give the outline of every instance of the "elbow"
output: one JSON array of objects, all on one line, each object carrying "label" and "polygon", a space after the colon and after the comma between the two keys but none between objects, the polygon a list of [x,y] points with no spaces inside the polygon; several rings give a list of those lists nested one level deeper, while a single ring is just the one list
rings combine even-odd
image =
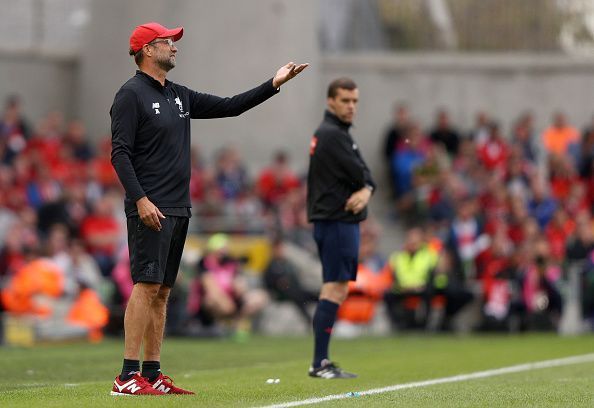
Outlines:
[{"label": "elbow", "polygon": [[119,161],[119,155],[112,153],[111,158],[111,163],[114,169]]},{"label": "elbow", "polygon": [[111,156],[111,163],[114,168],[117,169],[119,165],[121,165],[127,156],[124,152],[113,150]]}]

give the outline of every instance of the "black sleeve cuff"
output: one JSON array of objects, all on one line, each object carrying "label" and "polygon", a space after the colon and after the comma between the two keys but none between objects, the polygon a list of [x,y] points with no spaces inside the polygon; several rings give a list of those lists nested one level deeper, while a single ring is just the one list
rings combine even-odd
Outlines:
[{"label": "black sleeve cuff", "polygon": [[268,81],[267,81],[270,85],[271,90],[272,88],[272,95],[276,94],[280,92],[280,87],[276,88],[274,88],[273,83],[273,79],[275,78],[272,78]]}]

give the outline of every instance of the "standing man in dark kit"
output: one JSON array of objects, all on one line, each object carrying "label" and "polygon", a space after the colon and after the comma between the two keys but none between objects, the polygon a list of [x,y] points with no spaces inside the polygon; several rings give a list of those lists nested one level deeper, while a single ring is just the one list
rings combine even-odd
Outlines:
[{"label": "standing man in dark kit", "polygon": [[367,217],[367,205],[375,188],[375,184],[357,146],[349,132],[357,107],[359,92],[354,81],[348,78],[339,78],[330,83],[327,94],[327,108],[323,121],[313,136],[310,147],[310,161],[308,177],[308,195],[307,200],[308,218],[314,225],[314,238],[317,244],[323,270],[323,282],[318,305],[313,318],[314,344],[314,358],[308,374],[313,377],[329,379],[342,378],[353,378],[357,376],[344,371],[328,359],[328,347],[338,308],[348,295],[348,281],[356,280],[359,245],[359,223]]},{"label": "standing man in dark kit", "polygon": [[[223,98],[194,91],[165,79],[168,72],[175,67],[177,48],[175,44],[183,35],[183,27],[169,29],[155,22],[136,26],[130,38],[130,53],[138,66],[136,74],[123,85],[117,93],[110,111],[112,122],[112,163],[126,192],[125,206],[127,221],[131,271],[134,286],[124,318],[125,340],[123,371],[114,381],[111,395],[141,395],[194,394],[173,385],[173,381],[160,372],[160,356],[168,296],[176,278],[187,232],[191,205],[189,195],[190,167],[190,119],[205,119],[237,116],[263,102],[277,93],[280,87],[308,66],[290,63],[280,68],[272,79],[253,89],[230,98]],[[144,352],[142,371],[139,364],[141,342]]]}]

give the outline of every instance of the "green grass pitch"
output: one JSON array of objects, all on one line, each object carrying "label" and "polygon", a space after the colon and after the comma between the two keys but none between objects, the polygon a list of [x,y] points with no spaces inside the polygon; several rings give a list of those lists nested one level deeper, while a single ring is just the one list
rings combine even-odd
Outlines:
[{"label": "green grass pitch", "polygon": [[[197,396],[131,397],[113,397],[109,395],[112,380],[120,369],[123,341],[107,340],[100,344],[72,344],[44,345],[29,349],[0,347],[0,407],[129,407],[141,405],[145,407],[255,407],[354,392],[394,385],[446,377],[526,363],[592,353],[594,349],[594,335],[566,338],[550,334],[530,334],[517,336],[474,336],[468,337],[407,335],[382,338],[335,339],[331,347],[331,356],[348,370],[358,373],[360,377],[354,380],[325,380],[309,378],[306,374],[312,347],[311,338],[265,338],[256,336],[243,343],[226,340],[204,340],[166,339],[162,355],[163,371],[174,378],[178,385],[197,391]],[[424,407],[594,407],[594,362],[583,363],[402,390],[322,402],[320,406]],[[267,378],[280,378],[280,384],[266,384]]]}]

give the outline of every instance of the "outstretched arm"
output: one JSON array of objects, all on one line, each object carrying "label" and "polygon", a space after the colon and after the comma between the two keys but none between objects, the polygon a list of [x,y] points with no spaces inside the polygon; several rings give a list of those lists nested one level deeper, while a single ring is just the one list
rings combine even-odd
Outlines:
[{"label": "outstretched arm", "polygon": [[200,119],[219,118],[237,116],[265,101],[278,92],[278,88],[283,84],[297,75],[309,65],[303,64],[297,65],[291,62],[280,68],[272,79],[270,79],[257,87],[232,97],[223,98],[218,96],[190,91],[190,110],[192,119]]}]

